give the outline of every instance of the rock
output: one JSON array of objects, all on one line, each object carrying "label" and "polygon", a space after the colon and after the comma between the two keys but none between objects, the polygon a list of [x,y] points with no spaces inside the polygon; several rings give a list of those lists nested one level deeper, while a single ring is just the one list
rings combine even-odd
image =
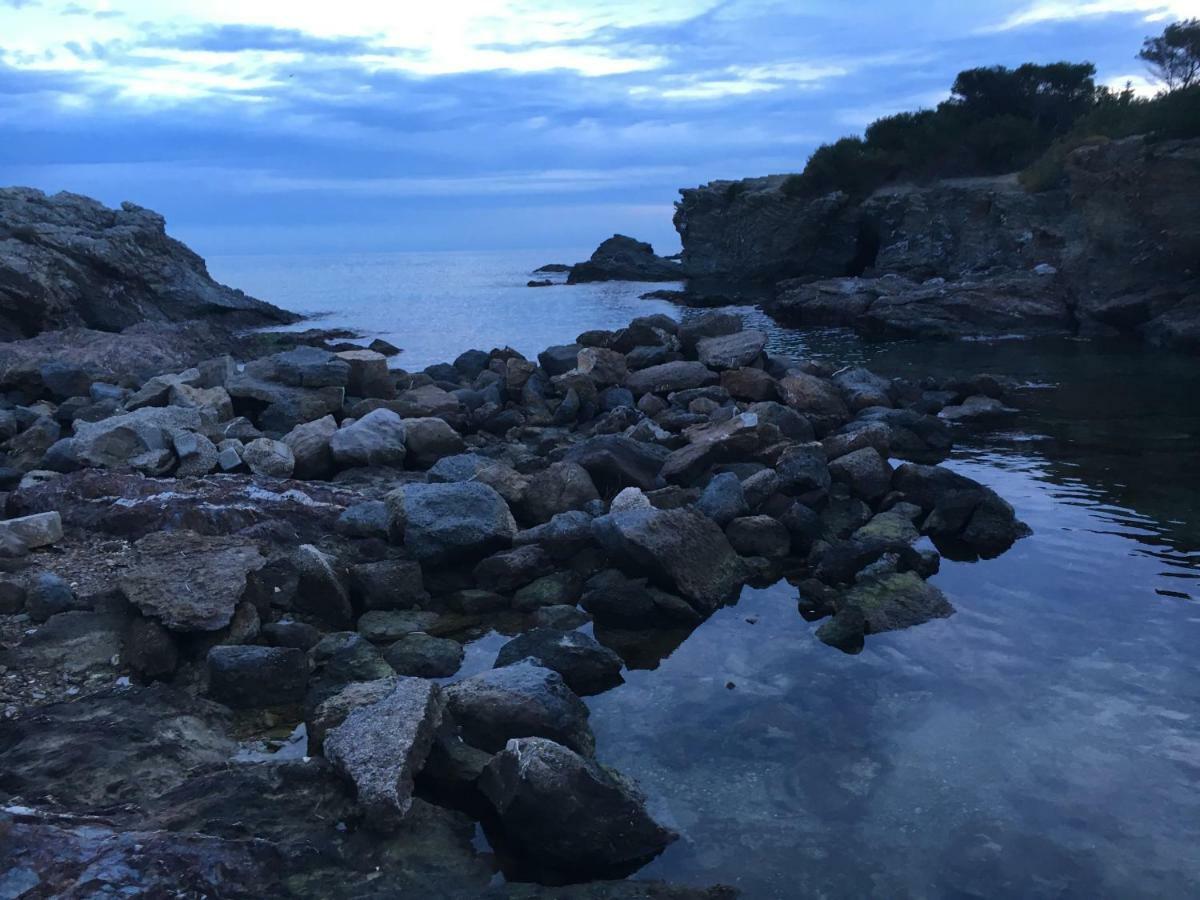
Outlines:
[{"label": "rock", "polygon": [[248,575],[264,566],[266,561],[255,544],[242,538],[205,536],[189,531],[151,533],[134,544],[134,563],[118,581],[126,598],[144,614],[158,620],[167,628],[174,631],[214,631],[228,625],[246,588]]},{"label": "rock", "polygon": [[539,577],[517,590],[513,596],[512,607],[520,612],[533,612],[541,608],[561,605],[576,606],[582,594],[583,578],[573,571],[559,571]]},{"label": "rock", "polygon": [[300,479],[312,479],[327,478],[333,474],[333,458],[331,446],[332,437],[338,429],[336,421],[332,415],[327,415],[313,421],[299,424],[281,439],[291,450],[294,460],[293,476]]},{"label": "rock", "polygon": [[659,486],[659,472],[667,455],[665,450],[619,435],[601,435],[590,438],[571,448],[565,456],[565,461],[579,464],[588,472],[597,488],[607,493],[614,493],[625,487],[636,487],[650,491]]},{"label": "rock", "polygon": [[542,737],[515,738],[491,760],[480,779],[480,787],[497,812],[504,834],[524,856],[548,869],[571,873],[575,877],[623,876],[632,872],[657,855],[678,836],[656,823],[645,810],[645,801],[633,784],[568,748]]},{"label": "rock", "polygon": [[720,370],[735,370],[749,365],[757,360],[765,348],[767,337],[765,333],[755,330],[744,330],[727,335],[703,338],[698,341],[696,347],[699,361],[709,368]]},{"label": "rock", "polygon": [[748,408],[747,412],[754,414],[760,423],[776,427],[784,438],[800,442],[808,442],[813,440],[815,436],[813,427],[807,419],[789,407],[774,401],[755,402]]},{"label": "rock", "polygon": [[456,641],[415,632],[401,638],[386,649],[382,655],[398,675],[426,678],[439,678],[453,676],[462,665],[464,654],[463,646]]},{"label": "rock", "polygon": [[374,338],[368,345],[368,349],[387,357],[395,356],[402,352],[400,348],[389,342],[381,338]]},{"label": "rock", "polygon": [[708,311],[688,318],[679,325],[678,332],[679,339],[684,351],[694,351],[701,339],[710,338],[734,334],[742,330],[743,326],[741,318],[735,314],[715,311]]},{"label": "rock", "polygon": [[465,448],[462,438],[450,425],[440,418],[428,417],[404,419],[405,439],[409,464],[419,468],[426,468],[446,457],[452,457],[463,452]]},{"label": "rock", "polygon": [[613,350],[595,347],[584,347],[577,354],[577,368],[580,373],[587,376],[599,386],[619,385],[623,383],[628,373],[626,362],[624,355]]},{"label": "rock", "polygon": [[[219,452],[211,440],[201,434],[185,431],[174,432],[172,445],[179,462],[176,471],[177,477],[201,476],[208,474],[217,467],[219,460]],[[141,466],[146,466],[144,460]]]},{"label": "rock", "polygon": [[408,551],[420,561],[438,564],[464,559],[479,558],[510,545],[518,528],[504,499],[492,488],[477,481],[439,484],[408,484],[390,493],[387,498],[394,533],[401,534]]},{"label": "rock", "polygon": [[418,562],[405,559],[385,559],[353,565],[350,571],[350,577],[354,598],[363,610],[384,610],[407,609],[424,604],[429,598],[424,588],[422,568]]},{"label": "rock", "polygon": [[[178,407],[148,407],[93,423],[77,422],[74,438],[76,456],[84,465],[111,468],[125,467],[131,458],[145,452],[171,448],[175,439],[202,427],[199,411]],[[196,453],[206,452],[212,446],[211,457],[214,466],[217,453],[212,443],[205,438],[206,444],[195,449]]]},{"label": "rock", "polygon": [[746,401],[768,401],[775,400],[779,394],[776,380],[761,369],[744,367],[728,369],[720,373],[720,385],[735,399]]},{"label": "rock", "polygon": [[46,572],[37,575],[29,586],[25,601],[25,610],[31,621],[40,624],[61,613],[89,609],[90,605],[87,601],[77,596],[65,579],[53,573]]},{"label": "rock", "polygon": [[651,245],[623,235],[615,234],[600,244],[588,261],[572,266],[567,278],[568,284],[613,280],[644,281],[677,281],[685,277],[681,268],[677,264],[655,255]]},{"label": "rock", "polygon": [[335,466],[339,468],[347,468],[363,466],[402,466],[406,456],[406,429],[404,421],[398,414],[388,409],[381,408],[372,411],[350,424],[341,426],[330,438],[330,447]]},{"label": "rock", "polygon": [[860,606],[842,606],[832,617],[824,622],[816,631],[817,638],[828,645],[847,653],[854,654],[863,650],[867,626],[866,617]]},{"label": "rock", "polygon": [[321,632],[316,628],[308,623],[290,620],[282,620],[262,625],[261,632],[264,639],[273,646],[292,647],[307,651],[314,647],[321,639]]},{"label": "rock", "polygon": [[652,507],[651,501],[641,489],[636,487],[627,487],[618,492],[609,505],[609,512],[615,513],[633,509],[646,509]]},{"label": "rock", "polygon": [[771,516],[759,515],[736,518],[730,522],[725,532],[730,544],[736,552],[742,556],[775,559],[783,558],[789,554],[791,546],[791,537],[787,528]]},{"label": "rock", "polygon": [[209,651],[207,659],[208,664],[209,694],[214,699],[234,708],[247,709],[299,704],[303,699],[308,677],[308,666],[304,652],[294,648],[245,645],[241,646],[219,645]]},{"label": "rock", "polygon": [[254,474],[274,478],[290,478],[294,472],[295,458],[291,449],[287,443],[266,438],[258,438],[245,445],[242,455],[242,460]]},{"label": "rock", "polygon": [[336,354],[337,358],[349,364],[350,369],[348,381],[345,386],[350,394],[356,397],[389,399],[395,395],[395,386],[388,367],[386,356],[372,349],[343,351]]},{"label": "rock", "polygon": [[302,345],[290,350],[277,354],[270,359],[273,380],[288,386],[310,388],[346,387],[349,383],[351,368],[350,363],[331,352],[315,347]]},{"label": "rock", "polygon": [[169,631],[153,620],[139,617],[132,620],[122,643],[122,663],[147,680],[170,677],[177,668],[179,655],[177,643]]},{"label": "rock", "polygon": [[870,502],[878,499],[890,490],[893,469],[874,447],[865,447],[839,457],[829,463],[828,472],[834,480],[847,484],[855,495]]},{"label": "rock", "polygon": [[573,556],[591,543],[591,528],[592,516],[582,510],[558,514],[550,522],[518,533],[513,540],[514,545],[519,546],[535,544],[540,546],[555,559],[567,559]]},{"label": "rock", "polygon": [[438,613],[418,610],[374,610],[364,613],[358,620],[358,631],[367,639],[375,643],[390,643],[415,632],[422,632],[435,628],[439,618]]},{"label": "rock", "polygon": [[62,520],[58,512],[52,511],[0,521],[0,533],[9,535],[21,542],[27,549],[35,549],[55,544],[63,538]]},{"label": "rock", "polygon": [[531,618],[535,627],[571,631],[581,627],[591,621],[591,617],[576,606],[563,604],[563,605],[544,606],[534,610]]},{"label": "rock", "polygon": [[389,529],[389,515],[385,501],[365,501],[348,507],[340,514],[335,525],[335,530],[340,534],[354,538],[387,538]]},{"label": "rock", "polygon": [[581,348],[579,344],[552,346],[538,354],[538,362],[549,376],[563,375],[575,369],[578,359],[578,355]]},{"label": "rock", "polygon": [[1014,510],[992,490],[971,479],[940,467],[906,463],[895,470],[893,487],[927,513],[921,530],[937,539],[957,541],[984,555],[991,556],[1003,552],[1016,540],[1030,533],[1028,526],[1016,518]]},{"label": "rock", "polygon": [[954,608],[940,590],[911,572],[889,574],[879,579],[867,579],[855,585],[844,597],[841,606],[856,606],[862,610],[868,634],[908,628],[938,618],[948,617],[954,613]]},{"label": "rock", "polygon": [[393,671],[378,649],[360,634],[353,632],[336,632],[323,636],[311,649],[310,657],[319,671],[322,685],[338,685],[358,681],[372,681],[393,675]]},{"label": "rock", "polygon": [[676,590],[701,611],[708,612],[735,598],[742,585],[744,573],[740,561],[719,527],[709,519],[695,511],[683,509],[665,510],[630,510],[601,517],[593,521],[593,532],[598,541],[625,567],[645,572],[655,579]]},{"label": "rock", "polygon": [[701,362],[684,361],[680,360],[644,368],[629,374],[624,385],[637,396],[648,393],[668,394],[673,392],[715,385],[719,382],[719,376]]},{"label": "rock", "polygon": [[391,693],[379,701],[352,711],[341,724],[326,733],[323,752],[336,770],[353,784],[365,824],[373,830],[390,831],[396,828],[412,806],[413,780],[423,767],[443,718],[444,700],[438,686],[422,679],[400,678]]},{"label": "rock", "polygon": [[299,317],[212,281],[201,259],[183,245],[167,236],[162,216],[127,202],[117,211],[77,194],[61,193],[50,196],[31,188],[0,189],[0,219],[8,228],[0,252],[0,334],[7,340],[78,325],[113,332],[143,321],[165,322],[209,318],[239,327],[295,321]]},{"label": "rock", "polygon": [[589,709],[570,689],[558,673],[527,659],[473,676],[446,688],[448,707],[468,743],[491,753],[501,752],[511,738],[544,737],[586,756],[594,754],[595,742],[588,721]]},{"label": "rock", "polygon": [[15,577],[0,576],[0,615],[15,615],[20,613],[24,610],[28,593],[25,585]]},{"label": "rock", "polygon": [[829,382],[815,376],[797,372],[793,372],[779,382],[779,392],[784,401],[789,407],[803,414],[821,431],[829,431],[835,426],[843,423],[850,418],[850,413],[838,390]]},{"label": "rock", "polygon": [[682,598],[647,585],[646,579],[628,578],[617,570],[607,569],[598,573],[587,581],[582,599],[582,605],[598,624],[620,628],[656,628],[699,624],[701,616]]},{"label": "rock", "polygon": [[552,464],[532,478],[523,495],[519,510],[523,520],[536,525],[548,522],[559,513],[581,509],[589,503],[599,499],[599,493],[587,469],[575,462],[563,461]]},{"label": "rock", "polygon": [[506,592],[512,591],[549,572],[552,567],[551,561],[547,553],[535,544],[531,544],[501,551],[482,560],[475,568],[473,573],[477,584],[495,590]]},{"label": "rock", "polygon": [[696,503],[696,509],[722,527],[726,526],[734,519],[745,514],[748,510],[748,505],[741,482],[734,473],[722,473],[713,477]]},{"label": "rock", "polygon": [[354,681],[347,684],[335,693],[323,699],[306,713],[307,749],[310,754],[322,753],[326,733],[344,722],[347,716],[356,709],[368,706],[386,698],[394,691],[400,679],[393,673],[385,677],[368,681]]},{"label": "rock", "polygon": [[4,791],[32,803],[51,796],[69,800],[70,807],[79,812],[112,810],[114,804],[142,805],[183,782],[196,766],[225,764],[237,748],[228,736],[229,712],[222,707],[163,684],[102,690],[78,700],[47,705],[5,722],[4,739],[0,743],[0,769],[4,774]]},{"label": "rock", "polygon": [[576,693],[584,696],[601,693],[623,682],[620,672],[622,667],[621,659],[612,651],[596,642],[593,638],[578,632],[539,628],[521,634],[501,647],[494,667],[501,668],[529,658],[560,674],[568,686]]},{"label": "rock", "polygon": [[861,367],[844,369],[835,375],[832,379],[851,410],[857,412],[870,407],[889,407],[893,405],[891,397],[891,385],[889,381]]},{"label": "rock", "polygon": [[1011,416],[1019,411],[992,397],[975,395],[965,398],[961,404],[944,407],[939,414],[941,418],[952,421],[987,420]]},{"label": "rock", "polygon": [[832,480],[821,444],[810,443],[791,447],[780,456],[776,463],[775,470],[779,480],[779,486],[782,491],[792,494],[807,494],[813,492],[825,492],[829,487]]}]

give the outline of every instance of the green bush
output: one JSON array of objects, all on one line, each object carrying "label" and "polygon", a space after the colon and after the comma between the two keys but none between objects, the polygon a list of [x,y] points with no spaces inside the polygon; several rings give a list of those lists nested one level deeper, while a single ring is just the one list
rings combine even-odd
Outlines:
[{"label": "green bush", "polygon": [[1065,165],[1067,157],[1075,150],[1081,147],[1099,145],[1107,142],[1109,138],[1099,135],[1092,135],[1084,138],[1072,137],[1062,138],[1055,142],[1041,156],[1022,171],[1019,176],[1019,181],[1028,193],[1040,193],[1064,186],[1066,181]]}]

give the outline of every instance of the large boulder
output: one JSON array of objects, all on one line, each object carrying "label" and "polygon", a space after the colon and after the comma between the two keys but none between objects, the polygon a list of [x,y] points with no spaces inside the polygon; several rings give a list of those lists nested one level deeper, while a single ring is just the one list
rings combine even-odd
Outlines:
[{"label": "large boulder", "polygon": [[331,439],[338,429],[337,422],[331,414],[310,422],[299,424],[283,437],[282,441],[291,449],[294,459],[294,477],[302,479],[313,479],[326,478],[333,473],[333,457],[331,447]]},{"label": "large boulder", "polygon": [[209,694],[213,699],[235,708],[261,708],[297,704],[303,700],[308,676],[307,660],[303,651],[297,648],[281,647],[219,645],[210,649],[207,660],[208,664]]},{"label": "large boulder", "polygon": [[526,659],[513,664],[481,673],[446,688],[448,706],[466,741],[474,746],[492,753],[502,751],[510,739],[525,737],[545,737],[590,757],[594,750],[594,738],[588,723],[589,709],[571,690],[556,671]]},{"label": "large boulder", "polygon": [[938,539],[960,544],[981,555],[988,557],[1004,552],[1018,539],[1031,533],[1029,527],[1017,518],[1012,507],[991,489],[967,477],[942,467],[905,463],[895,470],[892,486],[909,501],[919,506],[926,515],[921,526],[922,532]]},{"label": "large boulder", "polygon": [[685,390],[711,386],[719,383],[719,375],[701,362],[678,360],[644,368],[630,374],[625,381],[625,386],[636,395],[651,393],[664,394]]},{"label": "large boulder", "polygon": [[699,361],[710,368],[720,370],[731,370],[747,366],[759,359],[766,345],[767,337],[765,333],[757,330],[744,330],[728,335],[701,339],[696,346]]},{"label": "large boulder", "polygon": [[530,737],[513,740],[491,760],[480,779],[480,787],[497,813],[505,835],[522,854],[535,864],[579,878],[611,876],[618,877],[631,873],[665,849],[678,836],[653,820],[645,808],[645,799],[631,782],[573,751],[546,738]]},{"label": "large boulder", "polygon": [[626,487],[635,487],[650,491],[659,486],[659,474],[668,452],[663,448],[632,439],[623,435],[600,435],[588,439],[572,447],[565,456],[565,461],[578,464],[588,472],[597,488],[611,495]]},{"label": "large boulder", "polygon": [[351,423],[340,428],[330,437],[330,447],[335,465],[339,468],[370,466],[402,466],[407,455],[406,440],[407,434],[404,420],[396,413],[389,409],[380,408],[372,411]]},{"label": "large boulder", "polygon": [[188,531],[151,533],[134,544],[134,563],[119,581],[121,589],[129,601],[147,615],[159,620],[166,628],[176,631],[215,631],[228,625],[247,585],[247,575],[265,566],[266,560],[255,543],[239,537],[207,536]]},{"label": "large boulder", "polygon": [[627,236],[616,234],[602,242],[593,253],[588,261],[579,263],[571,267],[567,280],[569,284],[611,280],[648,281],[677,281],[685,277],[679,265],[666,259],[656,256],[651,245]]},{"label": "large boulder", "polygon": [[141,322],[172,322],[208,318],[239,326],[293,322],[299,317],[212,281],[201,258],[165,233],[165,220],[155,212],[127,203],[113,210],[90,198],[65,192],[50,196],[31,188],[0,189],[0,219],[6,227],[0,241],[0,338],[7,340],[30,336],[52,329],[85,326],[103,331],[118,331]]},{"label": "large boulder", "polygon": [[444,419],[433,417],[418,417],[404,419],[405,437],[409,465],[421,468],[429,467],[442,459],[463,453],[465,446],[462,438]]},{"label": "large boulder", "polygon": [[548,522],[559,513],[582,509],[589,503],[599,499],[599,494],[588,470],[578,463],[571,461],[562,461],[551,465],[531,479],[523,495],[519,511],[524,521],[537,525]]},{"label": "large boulder", "polygon": [[202,426],[199,410],[177,407],[147,407],[132,412],[110,417],[93,423],[78,421],[73,439],[75,455],[83,465],[110,468],[128,468],[132,459],[147,451],[173,449],[175,435],[182,431],[196,431]]},{"label": "large boulder", "polygon": [[352,783],[367,826],[375,830],[392,831],[398,826],[412,805],[413,780],[424,765],[444,716],[444,699],[439,686],[423,679],[401,677],[388,695],[376,702],[350,712],[341,724],[327,732],[324,739],[324,753],[336,770]]},{"label": "large boulder", "polygon": [[490,486],[477,482],[454,482],[456,483],[408,484],[390,493],[387,498],[392,532],[400,536],[410,553],[420,561],[436,564],[485,556],[510,545],[518,529],[506,501]]},{"label": "large boulder", "polygon": [[692,509],[633,509],[600,517],[593,522],[593,532],[596,538],[623,567],[647,574],[683,596],[702,612],[709,612],[736,598],[746,574],[738,557],[721,530],[711,519]]}]

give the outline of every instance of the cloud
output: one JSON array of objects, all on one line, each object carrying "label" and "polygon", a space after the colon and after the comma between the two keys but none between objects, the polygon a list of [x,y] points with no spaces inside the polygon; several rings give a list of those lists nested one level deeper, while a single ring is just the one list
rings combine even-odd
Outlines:
[{"label": "cloud", "polygon": [[1147,22],[1169,19],[1180,19],[1200,15],[1200,0],[1037,0],[997,23],[985,27],[985,31],[1006,31],[1046,23],[1070,21],[1083,18],[1096,17],[1122,13],[1141,13]]}]

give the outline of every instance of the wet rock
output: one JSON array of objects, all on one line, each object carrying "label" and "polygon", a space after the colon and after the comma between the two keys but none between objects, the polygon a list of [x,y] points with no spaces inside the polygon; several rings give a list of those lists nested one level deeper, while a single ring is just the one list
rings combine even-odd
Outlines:
[{"label": "wet rock", "polygon": [[454,592],[446,598],[446,603],[451,609],[466,615],[478,615],[507,609],[510,605],[508,597],[489,590],[471,588]]},{"label": "wet rock", "polygon": [[563,605],[573,606],[577,604],[582,595],[583,579],[579,574],[571,571],[561,571],[545,575],[536,579],[517,590],[513,597],[512,608],[524,612],[532,612],[544,607]]},{"label": "wet rock", "polygon": [[645,800],[631,782],[607,770],[570,749],[543,737],[515,738],[487,765],[479,784],[496,811],[507,839],[531,860],[550,869],[572,873],[576,877],[618,876],[630,873],[658,854],[678,836],[654,821],[645,809]]},{"label": "wet rock", "polygon": [[759,515],[736,518],[729,523],[725,532],[731,546],[741,556],[776,559],[788,556],[791,546],[791,535],[783,524],[769,516]]},{"label": "wet rock", "polygon": [[855,495],[869,501],[877,500],[890,490],[892,475],[892,468],[874,447],[865,447],[839,457],[830,463],[828,469],[833,479],[847,484]]},{"label": "wet rock", "polygon": [[861,607],[853,605],[848,605],[841,608],[817,629],[816,637],[824,643],[850,654],[858,653],[863,649],[867,625],[866,617]]},{"label": "wet rock", "polygon": [[893,487],[928,514],[921,530],[937,539],[957,541],[984,555],[994,555],[1004,551],[1016,540],[1029,534],[1028,526],[1017,519],[1011,506],[990,489],[971,479],[938,466],[928,466],[906,463],[895,471]]},{"label": "wet rock", "polygon": [[383,653],[383,657],[398,675],[413,676],[423,678],[439,678],[453,676],[463,664],[464,652],[461,644],[451,639],[434,637],[420,632],[406,635],[388,647]]},{"label": "wet rock", "polygon": [[237,537],[212,537],[186,531],[150,534],[136,543],[133,566],[120,578],[120,586],[127,599],[145,614],[158,620],[167,628],[176,631],[214,631],[229,624],[236,606],[246,589],[247,576],[267,563],[255,544]]},{"label": "wet rock", "polygon": [[878,579],[869,579],[856,584],[845,596],[840,606],[856,606],[862,610],[868,634],[908,628],[937,618],[944,618],[954,614],[954,608],[940,590],[911,572],[890,574]]},{"label": "wet rock", "polygon": [[389,643],[415,632],[423,632],[434,628],[437,624],[439,616],[432,611],[411,610],[374,610],[364,613],[358,621],[358,632],[373,643]]},{"label": "wet rock", "polygon": [[426,468],[446,457],[452,457],[462,453],[464,449],[463,439],[453,428],[442,419],[433,417],[419,417],[404,420],[405,436],[405,443],[408,453],[407,459],[410,465],[419,468]]},{"label": "wet rock", "polygon": [[330,447],[335,466],[339,468],[382,466],[402,466],[407,455],[405,423],[399,415],[389,409],[380,408],[367,413],[352,423],[341,427],[330,437]]},{"label": "wet rock", "polygon": [[303,699],[308,677],[308,664],[304,652],[295,648],[246,645],[238,646],[220,645],[209,650],[207,659],[210,697],[233,708],[258,708],[299,704]]},{"label": "wet rock", "polygon": [[539,628],[524,633],[511,640],[500,649],[495,664],[496,669],[530,658],[559,673],[570,688],[579,695],[599,694],[623,682],[620,672],[623,664],[617,655],[588,636],[578,632]]},{"label": "wet rock", "polygon": [[392,533],[401,535],[409,552],[420,561],[439,564],[462,559],[479,558],[509,545],[518,529],[506,502],[492,487],[476,482],[457,483],[407,484],[388,495]]},{"label": "wet rock", "polygon": [[378,649],[360,634],[352,632],[338,632],[323,636],[311,649],[311,658],[319,669],[324,682],[338,684],[357,681],[371,681],[390,676],[393,670]]},{"label": "wet rock", "polygon": [[446,689],[448,706],[467,743],[492,753],[502,751],[509,740],[524,737],[542,737],[552,740],[586,756],[593,755],[595,743],[588,721],[589,713],[585,704],[573,693],[559,674],[530,660],[522,660],[511,665],[487,671],[452,685]]},{"label": "wet rock", "polygon": [[581,610],[576,606],[564,604],[540,607],[534,611],[531,618],[535,627],[571,631],[581,627],[591,621],[590,615]]},{"label": "wet rock", "polygon": [[586,582],[581,603],[598,624],[620,628],[656,628],[696,624],[700,622],[700,615],[682,598],[648,585],[646,579],[629,578],[617,570],[607,569],[596,574]]},{"label": "wet rock", "polygon": [[684,277],[679,266],[669,260],[656,256],[651,245],[624,235],[616,234],[601,243],[586,262],[579,263],[571,267],[567,280],[568,284],[613,280],[646,281],[676,281]]},{"label": "wet rock", "polygon": [[323,751],[335,769],[353,785],[366,825],[374,830],[391,831],[397,827],[412,805],[413,780],[424,764],[444,715],[444,699],[438,686],[422,679],[400,678],[391,693],[379,701],[351,712],[340,725],[326,733]]},{"label": "wet rock", "polygon": [[353,611],[348,589],[341,575],[335,567],[333,558],[313,545],[305,544],[297,548],[288,559],[298,578],[294,603],[298,610],[308,613],[335,627],[344,627],[352,621]]},{"label": "wet rock", "polygon": [[604,516],[593,521],[593,532],[597,540],[625,567],[642,571],[677,591],[702,611],[710,611],[734,598],[742,586],[744,572],[738,558],[719,527],[709,519],[695,511],[683,509],[663,510],[632,510]]},{"label": "wet rock", "polygon": [[70,810],[85,812],[124,803],[142,804],[184,781],[190,771],[198,765],[224,763],[236,748],[227,735],[228,711],[219,705],[195,698],[176,688],[159,685],[106,690],[78,700],[44,706],[6,723],[0,738],[0,791],[23,797],[29,804],[50,797],[61,798]]},{"label": "wet rock", "polygon": [[1019,411],[1006,405],[1001,401],[994,398],[980,395],[966,397],[960,405],[945,406],[939,413],[941,418],[952,421],[975,421],[1004,418],[1015,414]]},{"label": "wet rock", "polygon": [[821,444],[811,443],[794,446],[783,453],[776,462],[775,470],[778,477],[780,490],[793,495],[800,495],[823,492],[829,489],[832,479]]}]

